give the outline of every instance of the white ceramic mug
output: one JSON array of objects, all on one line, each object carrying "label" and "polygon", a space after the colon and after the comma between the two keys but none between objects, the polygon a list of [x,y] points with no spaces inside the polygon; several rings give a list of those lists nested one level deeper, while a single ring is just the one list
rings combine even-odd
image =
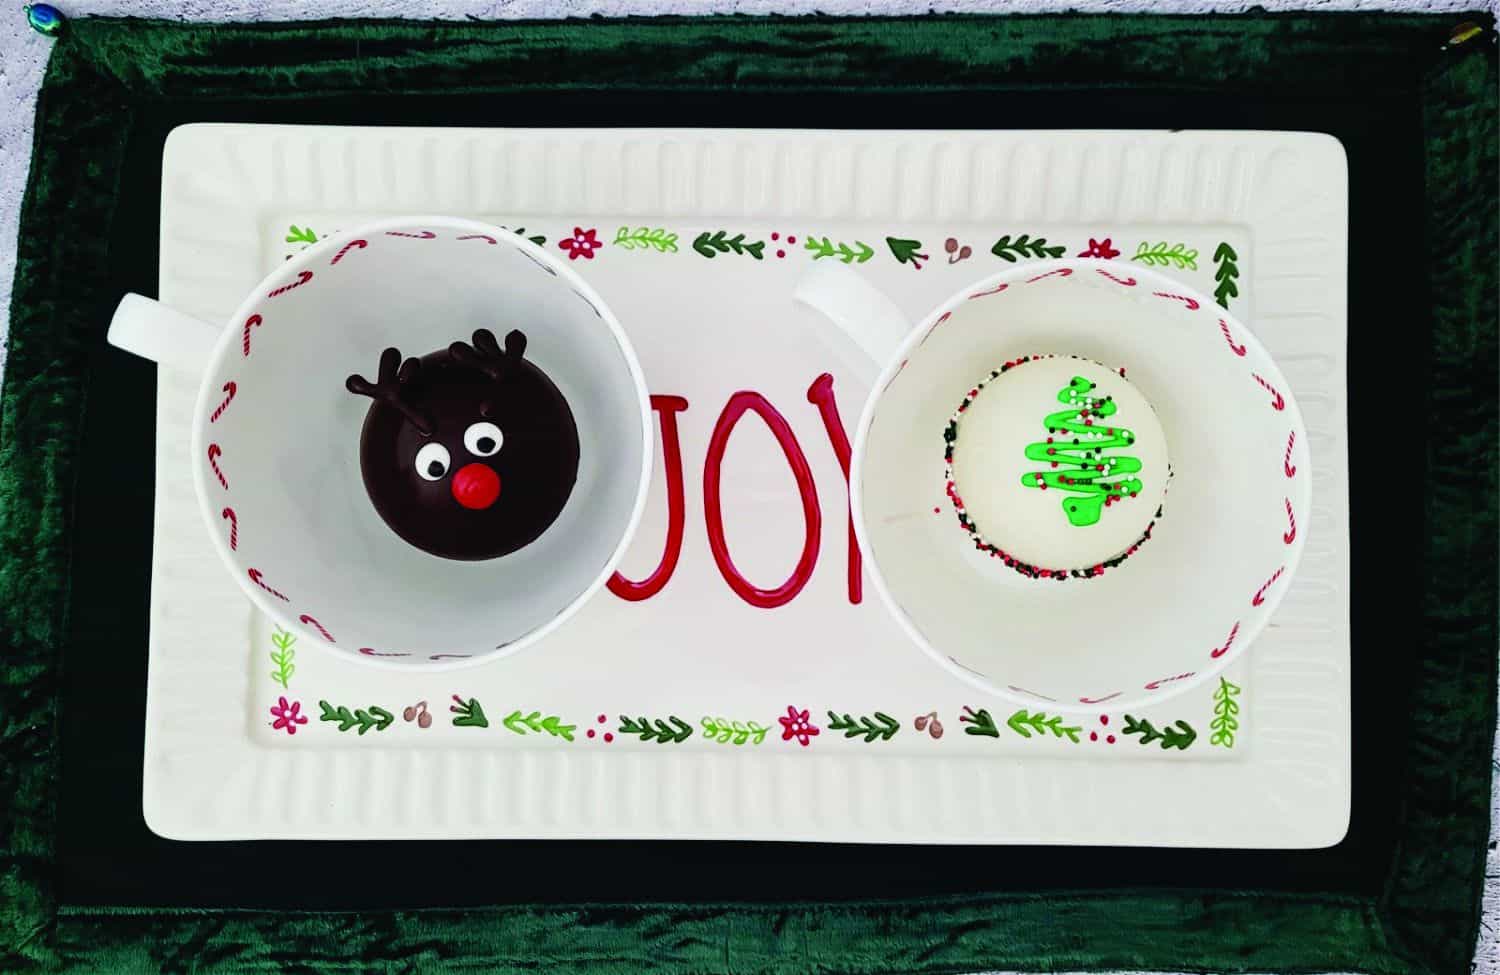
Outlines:
[{"label": "white ceramic mug", "polygon": [[[1249,329],[1203,296],[1158,273],[1101,260],[1077,259],[1021,264],[964,288],[912,326],[891,302],[850,269],[820,264],[802,281],[796,296],[842,327],[844,352],[866,356],[866,375],[878,369],[855,435],[850,475],[850,509],[876,590],[910,637],[945,669],[977,688],[1035,710],[1125,709],[1168,699],[1212,678],[1252,643],[1287,590],[1305,545],[1311,486],[1306,428],[1284,377]],[[1106,571],[1024,574],[1019,564],[977,542],[945,461],[945,432],[982,381],[1025,356],[1074,356],[1128,370],[1129,380],[1154,410],[1170,456],[1170,485],[1156,519],[1130,556]],[[1032,424],[1059,403],[1038,397]],[[1022,482],[1039,474],[1011,473],[1008,485]],[[1062,432],[1037,428],[1035,439]]]},{"label": "white ceramic mug", "polygon": [[[273,620],[365,661],[400,667],[452,667],[513,653],[558,627],[608,580],[639,522],[652,468],[652,432],[648,393],[632,346],[609,308],[577,274],[530,242],[501,228],[443,216],[393,219],[335,235],[282,264],[254,289],[224,326],[209,325],[136,295],[125,297],[109,329],[110,343],[202,378],[192,429],[193,478],[208,531],[219,554],[248,597]],[[376,511],[362,481],[360,433],[372,400],[345,389],[351,374],[376,377],[383,349],[395,346],[404,357],[419,357],[469,339],[480,328],[502,337],[517,328],[526,335],[524,358],[548,375],[571,408],[580,446],[576,480],[557,518],[534,541],[500,558],[461,562],[428,554],[398,537]],[[495,442],[483,441],[477,458],[454,457],[453,469],[495,452]]]}]

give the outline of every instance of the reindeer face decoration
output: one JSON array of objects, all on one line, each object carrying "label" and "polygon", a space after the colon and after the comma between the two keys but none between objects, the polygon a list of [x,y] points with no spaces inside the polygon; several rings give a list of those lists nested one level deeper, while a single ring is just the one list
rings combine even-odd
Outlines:
[{"label": "reindeer face decoration", "polygon": [[580,447],[572,412],[558,389],[543,371],[523,358],[527,339],[519,329],[507,333],[503,351],[490,330],[475,331],[472,345],[460,342],[418,358],[405,359],[395,347],[383,351],[376,383],[352,374],[345,383],[349,392],[374,399],[364,422],[359,454],[365,488],[379,515],[396,534],[420,550],[445,558],[475,561],[505,556],[536,540],[560,515],[576,480]]}]

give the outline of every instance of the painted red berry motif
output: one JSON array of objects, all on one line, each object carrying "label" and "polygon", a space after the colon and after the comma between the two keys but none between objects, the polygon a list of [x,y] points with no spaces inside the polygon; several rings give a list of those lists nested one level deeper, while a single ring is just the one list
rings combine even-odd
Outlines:
[{"label": "painted red berry motif", "polygon": [[243,327],[243,340],[242,342],[243,354],[246,358],[250,355],[251,347],[251,329],[260,326],[263,320],[261,315],[257,314],[253,314],[246,321]]},{"label": "painted red berry motif", "polygon": [[363,249],[368,246],[368,242],[363,239],[355,239],[344,245],[335,255],[330,262],[330,266],[337,265],[351,249]]},{"label": "painted red berry motif", "polygon": [[[605,731],[602,735],[603,742],[607,744],[613,742],[614,736],[611,732]],[[607,723],[607,715],[603,714],[599,714],[596,718],[596,723],[601,725]],[[586,737],[592,739],[596,737],[596,730],[589,728],[586,732]]]},{"label": "painted red berry motif", "polygon": [[304,270],[299,273],[296,281],[277,288],[267,294],[267,298],[276,298],[305,284],[311,280],[314,276],[313,272],[309,270]]},{"label": "painted red berry motif", "polygon": [[935,710],[926,714],[917,716],[913,720],[913,726],[917,732],[927,731],[930,737],[934,739],[941,739],[944,733],[944,728]]},{"label": "painted red berry motif", "polygon": [[969,245],[961,244],[956,238],[950,237],[944,241],[944,249],[947,255],[948,264],[955,264],[972,257],[973,251]]},{"label": "painted red berry motif", "polygon": [[1112,259],[1119,256],[1120,252],[1112,246],[1112,238],[1105,238],[1101,241],[1090,238],[1086,249],[1078,253],[1077,257],[1084,258]]},{"label": "painted red berry motif", "polygon": [[570,260],[576,260],[580,258],[593,259],[595,253],[602,245],[597,236],[596,228],[591,228],[586,231],[579,227],[575,227],[573,236],[559,241],[559,248],[567,252]]},{"label": "painted red berry motif", "polygon": [[211,423],[217,422],[233,399],[237,392],[237,384],[232,381],[227,381],[222,387],[225,397],[212,413],[210,419]]}]

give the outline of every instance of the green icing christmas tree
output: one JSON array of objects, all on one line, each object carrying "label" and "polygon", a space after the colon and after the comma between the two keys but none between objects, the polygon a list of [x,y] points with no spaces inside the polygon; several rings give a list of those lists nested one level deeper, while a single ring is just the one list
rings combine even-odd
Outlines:
[{"label": "green icing christmas tree", "polygon": [[1092,395],[1097,384],[1077,375],[1056,396],[1068,408],[1046,416],[1047,440],[1026,445],[1026,458],[1049,465],[1045,470],[1022,474],[1022,485],[1043,490],[1051,488],[1063,491],[1062,507],[1072,525],[1081,527],[1098,523],[1103,509],[1124,498],[1137,496],[1143,484],[1138,478],[1125,476],[1141,471],[1141,463],[1136,457],[1108,452],[1131,446],[1135,441],[1134,432],[1109,422],[1118,409],[1110,396],[1098,398]]}]

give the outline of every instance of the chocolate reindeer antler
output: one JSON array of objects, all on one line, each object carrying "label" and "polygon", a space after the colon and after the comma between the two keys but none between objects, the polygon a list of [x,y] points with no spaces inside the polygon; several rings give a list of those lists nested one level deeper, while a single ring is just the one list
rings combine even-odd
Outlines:
[{"label": "chocolate reindeer antler", "polygon": [[473,334],[473,346],[457,340],[448,349],[455,362],[478,369],[495,381],[501,380],[524,355],[527,343],[524,333],[518,330],[512,330],[505,336],[505,347],[502,351],[493,333],[486,329],[478,329]]},{"label": "chocolate reindeer antler", "polygon": [[402,388],[416,379],[421,367],[420,359],[410,358],[403,361],[398,348],[391,347],[384,350],[380,359],[377,381],[372,383],[356,373],[346,379],[346,388],[351,393],[370,397],[378,402],[384,403],[401,412],[412,425],[424,436],[430,436],[434,431],[432,421],[426,414],[407,403],[402,397]]}]

